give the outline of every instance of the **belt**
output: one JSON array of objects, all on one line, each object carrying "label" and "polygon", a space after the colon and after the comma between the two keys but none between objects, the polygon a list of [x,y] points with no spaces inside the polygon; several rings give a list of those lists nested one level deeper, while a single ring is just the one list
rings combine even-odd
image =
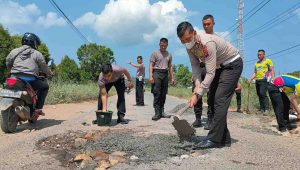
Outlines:
[{"label": "belt", "polygon": [[163,73],[167,73],[169,71],[166,69],[155,69],[154,67],[153,71]]},{"label": "belt", "polygon": [[223,65],[224,66],[233,62],[239,58],[240,58],[240,56],[238,53],[237,55],[225,61],[220,65]]}]

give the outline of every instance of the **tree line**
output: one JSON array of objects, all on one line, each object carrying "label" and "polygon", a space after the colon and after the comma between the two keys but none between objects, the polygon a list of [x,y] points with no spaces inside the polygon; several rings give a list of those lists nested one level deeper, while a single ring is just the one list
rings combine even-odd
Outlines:
[{"label": "tree line", "polygon": [[[67,55],[64,56],[61,61],[60,64],[56,65],[54,63],[48,48],[46,44],[42,42],[38,49],[38,51],[42,53],[45,58],[46,62],[48,63],[55,74],[53,80],[62,81],[80,82],[95,81],[98,79],[99,74],[101,71],[102,65],[115,62],[114,52],[109,48],[95,43],[81,45],[77,50],[77,57],[79,61],[77,65],[76,61]],[[0,24],[0,83],[4,82],[6,77],[9,76],[9,71],[6,67],[5,61],[7,56],[12,49],[16,48],[21,47],[21,43],[22,35],[10,35],[8,30],[3,28]],[[47,62],[51,61],[51,63]]]}]

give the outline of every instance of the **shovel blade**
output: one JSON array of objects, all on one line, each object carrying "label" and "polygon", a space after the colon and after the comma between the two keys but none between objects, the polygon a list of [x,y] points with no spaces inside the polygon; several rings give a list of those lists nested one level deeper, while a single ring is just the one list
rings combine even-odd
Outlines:
[{"label": "shovel blade", "polygon": [[172,123],[172,124],[177,132],[177,133],[179,137],[179,138],[184,139],[190,139],[195,134],[196,130],[192,127],[191,126],[187,121],[187,120],[184,119],[180,120],[177,116],[173,116],[174,120]]}]

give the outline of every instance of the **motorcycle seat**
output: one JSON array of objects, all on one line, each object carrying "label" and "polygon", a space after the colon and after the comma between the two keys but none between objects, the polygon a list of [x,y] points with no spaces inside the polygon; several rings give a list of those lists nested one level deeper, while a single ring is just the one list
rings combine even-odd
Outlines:
[{"label": "motorcycle seat", "polygon": [[31,82],[37,79],[34,77],[25,77],[19,76],[21,77],[17,77],[21,80],[27,82]]}]

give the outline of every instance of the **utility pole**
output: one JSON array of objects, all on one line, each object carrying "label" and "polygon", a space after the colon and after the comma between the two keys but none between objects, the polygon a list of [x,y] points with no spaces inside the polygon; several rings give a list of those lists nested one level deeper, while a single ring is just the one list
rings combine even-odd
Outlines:
[{"label": "utility pole", "polygon": [[244,5],[244,0],[238,0],[238,23],[237,21],[238,25],[237,38],[238,43],[237,41],[237,47],[238,45],[239,52],[242,58],[244,59],[244,44],[243,27],[243,21]]}]

